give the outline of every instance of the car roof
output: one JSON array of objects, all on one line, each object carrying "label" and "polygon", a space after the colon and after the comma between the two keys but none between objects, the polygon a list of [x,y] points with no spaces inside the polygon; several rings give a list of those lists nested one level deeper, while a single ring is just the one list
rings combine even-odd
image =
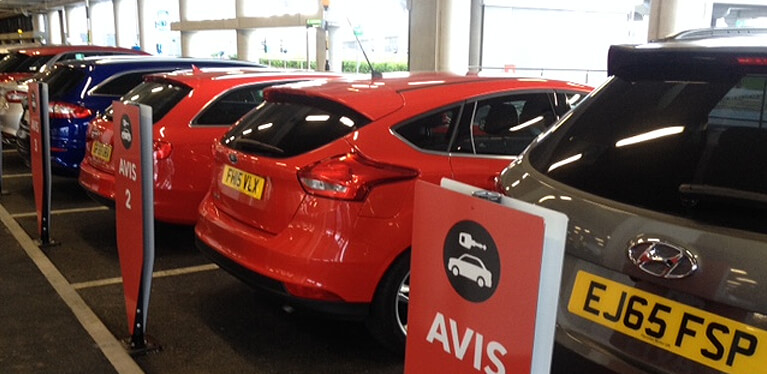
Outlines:
[{"label": "car roof", "polygon": [[182,64],[204,63],[206,64],[239,65],[257,67],[267,67],[259,63],[237,60],[227,60],[207,58],[174,57],[156,56],[128,55],[116,55],[114,56],[92,56],[77,60],[67,60],[59,62],[58,64],[87,67],[90,66],[120,66],[141,65]]},{"label": "car roof", "polygon": [[133,54],[141,54],[146,55],[147,53],[142,51],[118,47],[87,45],[48,45],[42,46],[21,47],[8,50],[13,53],[20,53],[30,55],[54,55],[67,52],[90,51],[119,52]]},{"label": "car roof", "polygon": [[251,68],[245,67],[215,67],[211,68],[187,69],[148,75],[146,79],[158,79],[171,80],[187,84],[194,82],[209,81],[233,82],[241,80],[251,80],[255,78],[303,77],[310,78],[316,78],[343,77],[343,74],[330,72],[318,72],[294,70],[283,70],[266,67],[262,68],[255,67]]},{"label": "car roof", "polygon": [[536,90],[537,89],[562,89],[589,90],[589,87],[573,83],[536,78],[504,77],[490,77],[475,75],[461,75],[444,72],[417,72],[409,73],[384,74],[383,78],[364,78],[333,80],[319,84],[315,82],[301,83],[268,88],[264,93],[267,100],[278,101],[285,96],[311,96],[341,103],[374,121],[375,120],[404,106],[406,102],[433,102],[441,101],[446,104],[463,100],[469,97],[497,92],[507,92],[511,88]]},{"label": "car roof", "polygon": [[715,78],[719,76],[737,74],[749,70],[767,68],[767,36],[757,35],[743,36],[699,38],[689,40],[681,39],[662,40],[639,45],[612,45],[608,52],[608,75],[614,75],[630,79],[696,79]]}]

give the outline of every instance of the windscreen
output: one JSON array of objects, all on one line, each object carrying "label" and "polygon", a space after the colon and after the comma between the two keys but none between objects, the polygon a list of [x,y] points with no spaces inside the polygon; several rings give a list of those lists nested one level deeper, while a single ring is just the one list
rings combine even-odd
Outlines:
[{"label": "windscreen", "polygon": [[82,82],[85,76],[85,72],[81,69],[68,66],[58,65],[52,69],[45,72],[39,77],[41,81],[47,83],[49,87],[49,100],[57,100],[68,94],[71,90],[79,86]]},{"label": "windscreen", "polygon": [[[120,101],[129,101],[135,103],[149,105],[152,109],[152,115],[153,123],[157,123],[191,91],[190,87],[176,82],[166,81],[145,81],[134,88],[120,98]],[[112,120],[113,112],[112,105],[105,110],[105,115],[107,119]]]},{"label": "windscreen", "polygon": [[222,141],[227,147],[247,153],[279,158],[295,156],[318,148],[354,131],[370,122],[367,118],[345,106],[328,100],[293,97],[281,102],[266,102],[247,115],[225,135]]}]

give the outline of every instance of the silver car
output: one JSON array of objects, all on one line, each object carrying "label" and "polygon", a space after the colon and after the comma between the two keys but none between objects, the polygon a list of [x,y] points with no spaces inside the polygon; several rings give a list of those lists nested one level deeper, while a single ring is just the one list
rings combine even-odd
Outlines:
[{"label": "silver car", "polygon": [[[568,214],[569,218],[565,260],[558,309],[557,343],[566,349],[617,373],[767,373],[767,158],[767,39],[755,37],[666,41],[640,46],[612,46],[608,55],[609,80],[537,140],[499,177],[499,187],[504,194]],[[578,372],[578,365],[571,365],[569,372]]]}]

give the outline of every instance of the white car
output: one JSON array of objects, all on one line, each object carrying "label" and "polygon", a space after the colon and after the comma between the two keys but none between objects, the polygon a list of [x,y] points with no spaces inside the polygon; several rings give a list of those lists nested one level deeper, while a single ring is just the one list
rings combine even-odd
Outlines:
[{"label": "white car", "polygon": [[27,90],[27,82],[8,81],[0,84],[0,124],[2,131],[3,138],[9,142],[14,143],[13,139],[15,138],[24,109],[21,101],[26,98]]},{"label": "white car", "polygon": [[448,258],[448,270],[455,276],[462,276],[476,282],[480,288],[485,287],[492,288],[492,274],[480,259],[474,256],[468,254],[464,254],[456,258]]}]

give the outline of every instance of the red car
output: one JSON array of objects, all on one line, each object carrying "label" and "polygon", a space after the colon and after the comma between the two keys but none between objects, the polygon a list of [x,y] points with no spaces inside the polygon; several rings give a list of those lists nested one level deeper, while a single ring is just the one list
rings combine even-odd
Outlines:
[{"label": "red car", "polygon": [[490,189],[494,186],[494,177],[539,134],[591,90],[579,84],[539,79],[493,78],[435,73],[425,73],[396,78],[350,81],[338,80],[312,86],[288,85],[266,90],[266,103],[240,120],[214,147],[214,178],[209,192],[200,205],[200,217],[195,228],[197,247],[222,267],[252,285],[278,293],[295,304],[350,317],[367,318],[369,329],[383,344],[397,351],[403,351],[407,325],[407,310],[414,182],[417,178],[437,183],[444,176]]},{"label": "red car", "polygon": [[[151,106],[153,119],[155,199],[155,219],[164,222],[193,225],[198,217],[197,207],[210,185],[211,153],[211,144],[217,139],[240,117],[261,103],[263,89],[271,85],[316,79],[326,79],[334,76],[311,73],[291,73],[270,71],[259,69],[196,69],[198,70],[151,75],[142,83],[124,95],[121,99]],[[114,202],[114,178],[115,166],[112,157],[114,127],[111,106],[104,114],[90,123],[86,143],[86,156],[81,164],[79,182],[93,198],[111,206]]]}]

